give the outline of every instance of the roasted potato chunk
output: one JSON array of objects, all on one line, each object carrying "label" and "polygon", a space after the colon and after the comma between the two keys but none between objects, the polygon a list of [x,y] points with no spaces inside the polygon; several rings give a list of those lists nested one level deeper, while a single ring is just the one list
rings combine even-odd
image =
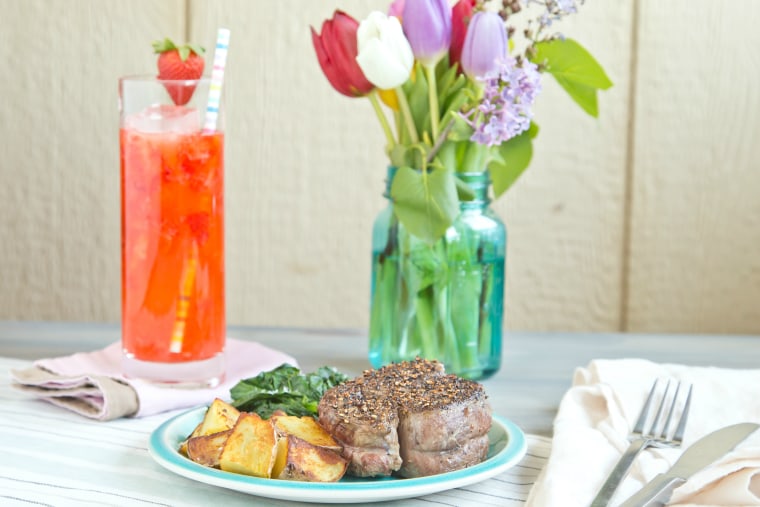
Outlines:
[{"label": "roasted potato chunk", "polygon": [[230,430],[188,438],[187,443],[187,456],[192,460],[200,464],[211,467],[218,467],[221,454],[224,446],[232,430]]},{"label": "roasted potato chunk", "polygon": [[[203,419],[194,429],[188,438],[180,445],[179,452],[184,455],[193,459],[189,454],[188,449],[188,444],[189,440],[197,437],[210,435],[230,430],[235,424],[239,416],[240,412],[229,404],[217,398],[212,403],[207,409]],[[196,442],[196,446],[204,445]]]},{"label": "roasted potato chunk", "polygon": [[225,471],[267,478],[271,476],[271,472],[275,462],[277,443],[274,427],[269,420],[262,420],[256,413],[242,413],[238,419],[222,450],[219,460],[219,467]]},{"label": "roasted potato chunk", "polygon": [[303,417],[281,415],[274,413],[271,418],[278,435],[294,435],[316,446],[327,448],[340,452],[342,448],[326,430],[312,417],[307,416]]},{"label": "roasted potato chunk", "polygon": [[278,454],[272,473],[272,478],[303,481],[326,482],[335,482],[341,479],[347,470],[347,461],[339,453],[332,449],[315,445],[292,434],[280,438],[277,447]]},{"label": "roasted potato chunk", "polygon": [[233,428],[240,414],[238,410],[229,404],[216,397],[207,410],[203,420],[198,428],[191,435],[191,437],[209,435],[229,430]]},{"label": "roasted potato chunk", "polygon": [[181,443],[178,451],[184,456],[188,457],[187,450],[187,444],[189,439],[200,435],[200,430],[202,426],[203,422],[202,420],[194,429],[190,436],[188,436],[186,440]]},{"label": "roasted potato chunk", "polygon": [[305,481],[334,482],[340,479],[345,473],[347,466],[347,461],[339,455],[342,448],[324,428],[312,417],[298,417],[275,413],[271,419],[279,438],[277,449],[277,455],[272,474],[274,478]]}]

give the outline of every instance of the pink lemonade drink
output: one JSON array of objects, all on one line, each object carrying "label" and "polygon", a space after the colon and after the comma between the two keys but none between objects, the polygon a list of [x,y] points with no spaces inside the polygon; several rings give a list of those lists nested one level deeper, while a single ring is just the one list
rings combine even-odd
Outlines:
[{"label": "pink lemonade drink", "polygon": [[[125,376],[157,382],[195,386],[214,386],[223,380],[223,353],[225,342],[223,149],[225,136],[218,130],[210,132],[201,131],[201,110],[191,104],[180,106],[165,103],[151,105],[132,115],[122,115],[120,134],[122,254],[122,320],[123,368]],[[122,79],[122,95],[130,89]]]}]

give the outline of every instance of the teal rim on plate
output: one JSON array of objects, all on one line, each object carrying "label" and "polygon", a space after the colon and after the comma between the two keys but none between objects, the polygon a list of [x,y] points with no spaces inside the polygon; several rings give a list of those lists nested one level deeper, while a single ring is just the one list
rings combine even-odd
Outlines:
[{"label": "teal rim on plate", "polygon": [[176,416],[161,424],[151,435],[149,441],[149,453],[157,463],[173,473],[204,483],[263,497],[286,500],[330,503],[375,502],[421,496],[476,483],[495,476],[516,465],[525,455],[527,448],[525,436],[521,429],[508,419],[493,415],[493,423],[489,435],[489,452],[486,460],[469,468],[432,476],[408,479],[398,478],[376,478],[372,479],[347,477],[338,482],[332,483],[303,482],[260,478],[228,472],[203,466],[181,455],[178,451],[179,446],[203,418],[207,407],[202,406]]}]

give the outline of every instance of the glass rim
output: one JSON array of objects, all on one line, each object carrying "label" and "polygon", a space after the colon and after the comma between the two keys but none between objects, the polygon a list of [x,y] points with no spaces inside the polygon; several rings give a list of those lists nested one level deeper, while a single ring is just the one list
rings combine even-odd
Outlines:
[{"label": "glass rim", "polygon": [[127,75],[118,78],[119,82],[135,82],[158,83],[165,83],[186,85],[191,84],[203,83],[211,81],[211,76],[204,75],[197,79],[161,79],[152,74],[137,74],[133,75]]}]

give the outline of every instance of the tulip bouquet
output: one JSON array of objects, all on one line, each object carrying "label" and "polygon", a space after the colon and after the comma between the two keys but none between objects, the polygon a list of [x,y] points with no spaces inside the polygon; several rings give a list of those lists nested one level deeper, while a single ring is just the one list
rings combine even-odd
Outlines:
[{"label": "tulip bouquet", "polygon": [[487,374],[482,357],[500,352],[503,287],[503,254],[486,263],[482,257],[488,250],[482,232],[468,233],[457,224],[463,204],[479,197],[466,175],[487,174],[496,197],[502,195],[528,166],[532,156],[532,140],[539,131],[533,120],[532,107],[541,90],[541,75],[550,73],[573,100],[592,116],[597,116],[597,90],[609,88],[612,84],[599,64],[580,44],[553,31],[554,24],[577,10],[576,0],[458,0],[452,7],[447,0],[395,0],[386,12],[373,12],[360,22],[340,10],[322,24],[321,34],[312,29],[312,41],[321,67],[330,84],[344,96],[368,98],[385,135],[390,181],[387,194],[391,202],[392,216],[381,247],[375,249],[369,352],[383,344],[392,344],[392,352],[381,351],[373,366],[420,355],[443,360],[449,370],[475,377]]},{"label": "tulip bouquet", "polygon": [[[397,217],[413,234],[432,243],[443,235],[459,212],[458,202],[472,197],[468,189],[455,178],[456,173],[489,170],[496,198],[503,194],[528,166],[532,155],[532,140],[539,130],[532,120],[531,108],[541,88],[541,72],[549,73],[587,113],[597,116],[597,90],[609,88],[612,84],[599,64],[579,43],[550,30],[557,21],[577,10],[576,0],[460,0],[450,8],[448,0],[395,0],[386,13],[375,11],[360,23],[340,10],[323,23],[321,35],[312,28],[312,41],[322,70],[334,88],[345,96],[369,98],[385,134],[390,164],[398,169],[391,191]],[[523,30],[513,24],[523,20]],[[537,17],[525,19],[530,10]]]}]

